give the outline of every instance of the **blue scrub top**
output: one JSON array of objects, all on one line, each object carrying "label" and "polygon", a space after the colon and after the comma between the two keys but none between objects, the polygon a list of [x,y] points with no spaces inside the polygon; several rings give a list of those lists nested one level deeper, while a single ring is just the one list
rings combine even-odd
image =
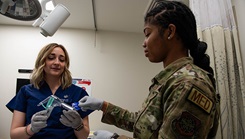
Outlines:
[{"label": "blue scrub top", "polygon": [[[40,102],[52,94],[51,90],[46,82],[44,82],[40,89],[35,88],[32,84],[30,84],[23,86],[17,94],[6,106],[10,111],[16,110],[19,111],[26,113],[26,118],[25,125],[27,125],[31,123],[31,121],[32,115],[44,109],[42,106],[37,106]],[[63,139],[76,139],[76,137],[73,129],[64,125],[59,121],[60,117],[63,113],[62,112],[64,109],[61,107],[55,107],[47,121],[47,127],[46,127],[42,129],[37,133],[32,136],[31,139],[52,139],[56,138]],[[82,98],[85,96],[88,96],[87,92],[83,89],[73,84],[72,85],[64,90],[63,91],[61,87],[59,87],[55,93],[55,95],[61,99],[66,103],[70,105],[75,102],[77,102]],[[94,112],[92,110],[88,110],[85,112],[81,110],[76,111],[81,115],[82,119],[83,118],[87,116],[92,112]]]}]

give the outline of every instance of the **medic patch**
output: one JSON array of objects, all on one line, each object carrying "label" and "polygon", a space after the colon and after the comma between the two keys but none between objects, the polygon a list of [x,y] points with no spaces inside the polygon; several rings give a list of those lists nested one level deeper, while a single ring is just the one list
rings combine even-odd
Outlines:
[{"label": "medic patch", "polygon": [[213,103],[205,94],[201,92],[197,89],[194,87],[193,87],[187,99],[189,100],[201,108],[209,114],[210,114],[211,111],[214,104]]},{"label": "medic patch", "polygon": [[196,132],[201,125],[201,121],[196,117],[190,113],[186,111],[182,112],[181,116],[176,119],[172,121],[172,128],[174,132],[178,137],[182,138],[186,138],[195,137],[197,133]]}]

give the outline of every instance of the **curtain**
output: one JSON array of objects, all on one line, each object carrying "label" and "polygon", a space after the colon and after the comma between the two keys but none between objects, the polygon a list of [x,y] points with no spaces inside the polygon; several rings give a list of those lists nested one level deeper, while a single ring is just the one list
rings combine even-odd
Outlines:
[{"label": "curtain", "polygon": [[220,110],[221,110],[220,121],[218,132],[215,139],[245,139],[245,93],[244,72],[241,55],[238,32],[232,7],[231,0],[189,0],[189,5],[195,16],[196,17],[197,25],[198,36],[201,41],[205,41],[208,45],[207,54],[210,56],[211,64],[215,72],[216,81],[217,87],[217,93],[219,93],[221,97]]}]

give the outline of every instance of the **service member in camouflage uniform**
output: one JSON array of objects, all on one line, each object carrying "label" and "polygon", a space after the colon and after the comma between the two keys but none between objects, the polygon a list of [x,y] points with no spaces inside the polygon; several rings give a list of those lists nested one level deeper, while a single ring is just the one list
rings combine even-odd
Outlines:
[{"label": "service member in camouflage uniform", "polygon": [[[146,57],[148,57],[149,61],[154,63],[163,62],[164,70],[162,71],[152,79],[152,84],[149,89],[150,93],[144,102],[140,111],[133,113],[105,101],[91,97],[85,97],[80,100],[79,106],[83,109],[103,110],[102,122],[114,125],[120,128],[133,132],[134,138],[145,139],[195,139],[203,139],[215,137],[217,131],[219,118],[219,99],[215,92],[215,81],[213,75],[213,70],[209,65],[210,63],[208,55],[205,54],[207,47],[206,43],[199,41],[197,37],[195,17],[189,8],[180,2],[162,1],[145,16],[145,26],[144,30],[145,38],[143,45]],[[114,134],[108,131],[100,130],[95,132],[95,138],[101,139],[105,138],[130,138],[125,136]],[[190,58],[188,52],[190,52]]]}]

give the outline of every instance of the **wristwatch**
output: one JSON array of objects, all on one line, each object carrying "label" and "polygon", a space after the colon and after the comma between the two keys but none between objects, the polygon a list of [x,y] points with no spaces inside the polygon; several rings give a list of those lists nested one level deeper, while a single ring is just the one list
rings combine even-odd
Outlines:
[{"label": "wristwatch", "polygon": [[111,137],[111,139],[116,139],[120,136],[116,133],[114,133]]},{"label": "wristwatch", "polygon": [[82,122],[79,126],[74,129],[74,130],[79,131],[82,129],[83,129],[84,126]]}]

